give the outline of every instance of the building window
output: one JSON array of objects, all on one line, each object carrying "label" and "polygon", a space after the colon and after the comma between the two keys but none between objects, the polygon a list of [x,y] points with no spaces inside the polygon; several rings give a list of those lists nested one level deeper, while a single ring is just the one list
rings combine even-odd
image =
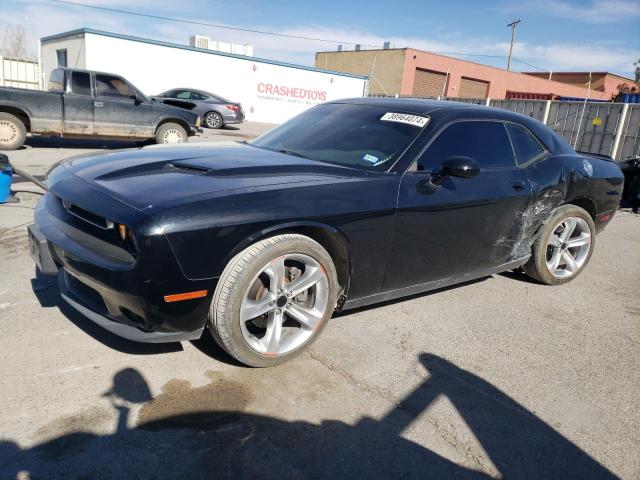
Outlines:
[{"label": "building window", "polygon": [[56,49],[57,61],[57,66],[60,67],[67,67],[67,49],[58,49],[57,51]]}]

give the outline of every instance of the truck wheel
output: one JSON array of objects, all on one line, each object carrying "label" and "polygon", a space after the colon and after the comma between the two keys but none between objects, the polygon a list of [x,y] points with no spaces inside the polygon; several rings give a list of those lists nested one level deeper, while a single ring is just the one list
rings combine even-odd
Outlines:
[{"label": "truck wheel", "polygon": [[571,281],[586,267],[592,254],[595,243],[595,225],[589,213],[580,207],[573,205],[564,205],[557,208],[549,219],[541,228],[532,246],[532,256],[523,267],[524,272],[533,279],[548,285],[559,285]]},{"label": "truck wheel", "polygon": [[188,138],[186,130],[180,125],[176,123],[169,122],[162,125],[157,129],[155,138],[157,144],[170,144],[183,143],[187,142]]},{"label": "truck wheel", "polygon": [[229,262],[219,280],[210,309],[209,328],[216,342],[232,356],[243,364],[256,367],[265,367],[277,365],[291,358],[309,346],[318,336],[329,320],[336,304],[338,287],[336,270],[330,255],[322,246],[310,238],[299,234],[283,234],[259,241],[242,251]]},{"label": "truck wheel", "polygon": [[26,128],[23,122],[17,117],[11,114],[0,112],[0,149],[5,150],[14,150],[19,148],[24,143],[26,136]]}]

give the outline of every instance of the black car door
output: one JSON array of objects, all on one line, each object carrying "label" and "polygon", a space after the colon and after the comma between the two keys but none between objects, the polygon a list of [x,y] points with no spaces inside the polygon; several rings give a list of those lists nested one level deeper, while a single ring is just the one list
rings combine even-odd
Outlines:
[{"label": "black car door", "polygon": [[153,104],[140,100],[137,90],[123,78],[114,75],[104,74],[95,74],[95,82],[96,96],[94,104],[94,126],[96,135],[111,137],[149,138],[154,136],[154,123]]},{"label": "black car door", "polygon": [[[385,291],[433,282],[460,281],[511,261],[522,230],[519,220],[520,213],[525,209],[531,198],[531,187],[523,171],[516,166],[513,150],[503,122],[487,120],[466,120],[452,123],[442,129],[413,166],[404,175],[399,188],[393,253],[385,281]],[[472,178],[444,177],[439,185],[435,186],[429,182],[431,175],[440,171],[445,160],[456,156],[472,158],[480,168],[479,174]]]}]

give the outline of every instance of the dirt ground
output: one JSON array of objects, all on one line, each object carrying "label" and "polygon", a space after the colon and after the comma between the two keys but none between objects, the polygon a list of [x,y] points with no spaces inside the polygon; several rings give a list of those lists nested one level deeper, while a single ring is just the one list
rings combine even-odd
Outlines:
[{"label": "dirt ground", "polygon": [[[199,341],[164,345],[134,344],[107,333],[64,304],[53,281],[38,277],[28,253],[25,226],[32,220],[37,188],[24,182],[14,184],[22,203],[0,206],[0,406],[0,479],[285,478],[640,478],[640,216],[622,210],[598,239],[589,268],[573,282],[561,287],[541,286],[515,273],[496,275],[464,285],[335,316],[312,349],[291,362],[271,369],[250,369],[237,365],[207,337]],[[40,176],[59,159],[100,149],[131,147],[125,143],[35,139],[8,157],[17,166]],[[197,141],[251,138],[270,126],[247,123],[235,129],[207,133]]]}]

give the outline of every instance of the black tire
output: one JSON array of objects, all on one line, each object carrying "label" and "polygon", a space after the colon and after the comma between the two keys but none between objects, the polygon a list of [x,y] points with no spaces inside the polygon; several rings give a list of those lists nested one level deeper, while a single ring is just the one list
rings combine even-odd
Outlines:
[{"label": "black tire", "polygon": [[204,118],[204,123],[208,128],[215,129],[221,129],[224,125],[223,117],[218,113],[213,111],[207,113]]},{"label": "black tire", "polygon": [[22,146],[26,138],[26,128],[23,122],[17,117],[8,113],[0,112],[0,150],[16,150]]},{"label": "black tire", "polygon": [[[580,207],[573,205],[564,205],[555,209],[551,216],[543,225],[538,232],[532,246],[532,255],[528,262],[523,266],[523,270],[528,277],[547,285],[560,285],[569,282],[578,276],[584,269],[589,262],[595,246],[595,224],[590,214]],[[590,248],[583,262],[579,268],[569,276],[561,278],[551,273],[547,265],[548,243],[551,236],[564,220],[577,217],[584,220],[590,231]]]},{"label": "black tire", "polygon": [[156,131],[155,140],[157,144],[165,144],[186,143],[188,140],[188,136],[185,128],[178,124],[173,122],[169,122],[161,125]]},{"label": "black tire", "polygon": [[[256,367],[269,367],[285,362],[307,348],[319,335],[332,315],[337,299],[338,287],[336,270],[330,255],[321,245],[308,237],[297,234],[283,234],[259,241],[239,253],[228,263],[219,280],[210,309],[208,325],[212,336],[223,349],[240,362],[246,365]],[[263,355],[252,348],[245,339],[242,332],[240,318],[240,309],[244,296],[256,278],[269,263],[286,254],[303,254],[311,257],[321,265],[325,272],[329,291],[327,307],[309,339],[293,351],[279,356]]]}]

